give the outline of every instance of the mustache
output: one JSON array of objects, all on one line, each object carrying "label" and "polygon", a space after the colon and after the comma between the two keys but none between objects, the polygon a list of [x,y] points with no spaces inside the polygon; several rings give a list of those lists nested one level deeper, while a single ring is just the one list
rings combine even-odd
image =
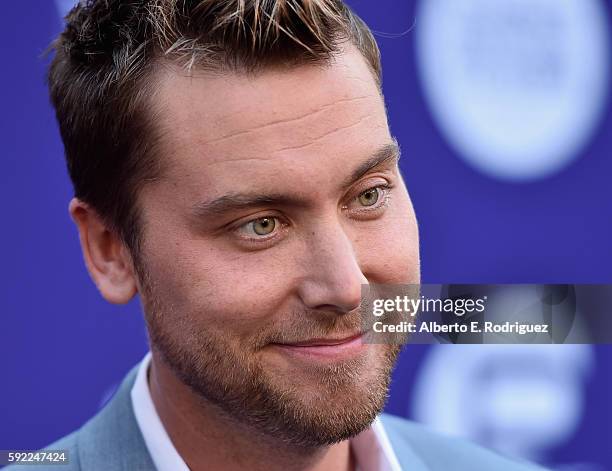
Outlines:
[{"label": "mustache", "polygon": [[262,347],[269,344],[278,343],[299,343],[313,338],[338,337],[352,335],[361,330],[361,314],[359,310],[355,310],[348,313],[340,313],[329,311],[302,310],[293,312],[289,315],[278,317],[258,330],[255,334],[254,340],[257,347]]},{"label": "mustache", "polygon": [[[340,313],[328,310],[324,311],[318,310],[306,310],[294,311],[289,315],[279,317],[268,323],[257,330],[252,337],[254,348],[260,349],[270,344],[280,343],[285,344],[292,344],[320,338],[344,338],[368,331],[371,327],[371,318],[361,306],[356,309],[346,313]],[[385,322],[385,318],[393,314],[383,314],[378,320]]]}]

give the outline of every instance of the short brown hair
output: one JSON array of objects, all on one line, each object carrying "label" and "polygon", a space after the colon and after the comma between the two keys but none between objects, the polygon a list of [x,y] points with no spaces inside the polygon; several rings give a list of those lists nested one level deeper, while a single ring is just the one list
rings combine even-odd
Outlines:
[{"label": "short brown hair", "polygon": [[327,63],[345,41],[353,43],[366,59],[379,85],[381,76],[379,50],[369,28],[340,0],[86,0],[74,7],[67,16],[65,29],[53,43],[54,55],[48,77],[51,99],[55,109],[65,149],[67,164],[76,197],[89,204],[122,239],[136,256],[140,251],[140,218],[135,199],[144,184],[158,176],[160,165],[158,156],[154,158],[156,140],[154,121],[149,104],[151,73],[160,61],[171,61],[187,67],[254,73],[263,68],[277,66],[289,67],[305,63]]}]

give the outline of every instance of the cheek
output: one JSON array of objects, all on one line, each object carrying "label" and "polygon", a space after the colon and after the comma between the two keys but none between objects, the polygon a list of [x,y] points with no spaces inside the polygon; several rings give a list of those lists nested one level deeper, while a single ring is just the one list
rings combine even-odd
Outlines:
[{"label": "cheek", "polygon": [[218,329],[226,333],[231,332],[240,337],[246,337],[281,308],[287,297],[287,266],[281,266],[275,257],[270,257],[264,253],[240,255],[230,253],[225,246],[216,247],[213,241],[174,236],[165,243],[159,239],[149,247],[146,263],[154,282],[155,296],[166,306],[172,306],[172,312],[187,318],[188,323],[198,324],[209,329]]}]

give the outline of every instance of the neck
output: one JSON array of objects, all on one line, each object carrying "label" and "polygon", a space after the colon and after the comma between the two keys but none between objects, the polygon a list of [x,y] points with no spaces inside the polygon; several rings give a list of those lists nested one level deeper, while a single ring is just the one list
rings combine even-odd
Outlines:
[{"label": "neck", "polygon": [[203,399],[178,379],[157,352],[153,351],[148,378],[148,384],[155,408],[165,429],[178,453],[192,471],[211,469],[223,471],[253,470],[320,471],[353,471],[354,464],[348,440],[332,445],[313,448],[302,448],[289,445],[262,434],[224,414],[219,408]]}]

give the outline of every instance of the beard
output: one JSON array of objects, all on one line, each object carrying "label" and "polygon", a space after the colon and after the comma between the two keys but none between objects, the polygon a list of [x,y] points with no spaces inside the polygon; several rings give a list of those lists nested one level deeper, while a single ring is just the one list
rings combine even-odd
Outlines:
[{"label": "beard", "polygon": [[214,406],[223,418],[273,440],[280,441],[292,447],[307,449],[334,444],[354,436],[368,428],[383,408],[387,398],[391,374],[401,347],[397,345],[368,344],[362,354],[343,361],[292,363],[270,361],[270,343],[291,343],[306,339],[353,333],[361,329],[361,314],[357,311],[344,314],[297,312],[274,321],[266,321],[251,330],[247,339],[232,338],[232,324],[207,322],[206,312],[213,308],[197,308],[190,312],[172,307],[152,284],[148,275],[140,270],[141,294],[151,349],[156,351],[177,377],[201,399]]}]

